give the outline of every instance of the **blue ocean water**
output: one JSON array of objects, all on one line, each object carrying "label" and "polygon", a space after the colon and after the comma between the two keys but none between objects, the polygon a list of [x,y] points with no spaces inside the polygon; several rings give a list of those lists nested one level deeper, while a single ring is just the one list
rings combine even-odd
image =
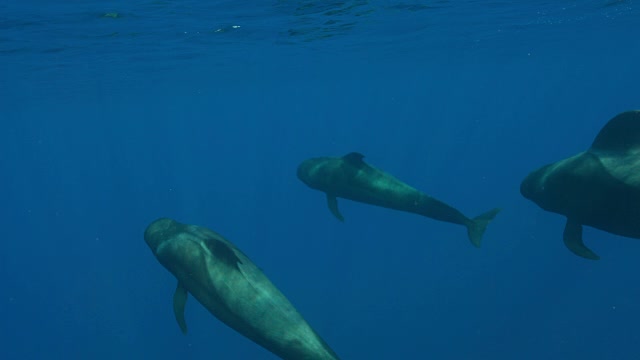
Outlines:
[{"label": "blue ocean water", "polygon": [[[212,228],[237,245],[268,275],[342,359],[639,359],[640,290],[635,274],[640,242],[585,227],[585,242],[603,258],[589,262],[570,253],[562,244],[563,216],[545,212],[519,194],[519,183],[531,170],[586,149],[605,122],[619,112],[639,108],[640,11],[635,1],[355,1],[62,1],[0,1],[0,180],[3,237],[0,243],[0,356],[5,359],[273,359],[273,355],[226,327],[191,298],[185,311],[190,334],[182,336],[171,310],[176,279],[158,263],[141,237],[147,224],[161,216]],[[322,194],[308,188],[295,177],[296,166],[308,157],[341,155],[354,151],[364,154],[367,161],[473,217],[496,206],[503,208],[486,232],[482,248],[471,247],[462,227],[344,200],[339,203],[346,222],[331,217]]]}]

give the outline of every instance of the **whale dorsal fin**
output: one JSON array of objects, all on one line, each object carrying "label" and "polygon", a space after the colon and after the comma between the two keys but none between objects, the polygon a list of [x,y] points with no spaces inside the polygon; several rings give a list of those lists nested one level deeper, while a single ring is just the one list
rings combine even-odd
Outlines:
[{"label": "whale dorsal fin", "polygon": [[344,158],[343,159],[351,164],[356,166],[360,166],[364,164],[363,157],[364,159],[364,155],[360,153],[356,152],[352,152],[342,157]]},{"label": "whale dorsal fin", "polygon": [[208,237],[203,240],[209,250],[215,257],[229,266],[240,270],[238,266],[239,263],[242,263],[241,259],[237,256],[234,250],[231,246],[224,242],[214,237]]},{"label": "whale dorsal fin", "polygon": [[186,302],[188,297],[188,293],[186,289],[179,281],[174,294],[173,301],[173,308],[175,317],[178,324],[183,334],[187,334],[187,327],[186,322],[184,316],[184,311]]},{"label": "whale dorsal fin", "polygon": [[583,233],[581,224],[570,219],[567,219],[563,235],[564,244],[565,244],[567,248],[575,254],[584,258],[592,260],[598,260],[599,256],[589,249],[584,245],[582,237],[582,233]]},{"label": "whale dorsal fin", "polygon": [[590,149],[598,151],[615,152],[626,152],[640,148],[640,110],[634,110],[621,113],[617,115],[613,118],[604,126],[596,137]]}]

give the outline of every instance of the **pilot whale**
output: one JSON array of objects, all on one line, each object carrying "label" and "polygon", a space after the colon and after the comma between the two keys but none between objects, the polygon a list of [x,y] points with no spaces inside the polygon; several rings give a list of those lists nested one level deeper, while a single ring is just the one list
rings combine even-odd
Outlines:
[{"label": "pilot whale", "polygon": [[162,218],[150,223],[144,234],[145,241],[161,264],[177,278],[178,283],[173,300],[174,313],[179,326],[183,333],[188,332],[184,316],[185,303],[189,292],[213,315],[227,325],[259,345],[285,360],[337,360],[338,356],[334,352],[309,325],[288,300],[250,259],[231,243],[220,235],[204,227],[182,224],[169,218]]},{"label": "pilot whale", "polygon": [[600,257],[585,246],[582,237],[582,224],[614,234],[632,238],[640,238],[640,111],[636,110],[621,113],[612,118],[600,131],[589,149],[566,159],[550,164],[532,172],[522,181],[520,189],[522,195],[547,211],[558,213],[567,217],[563,238],[566,247],[577,255],[589,259],[596,260]]},{"label": "pilot whale", "polygon": [[297,169],[297,177],[309,187],[325,193],[330,212],[341,221],[345,221],[337,206],[337,198],[342,198],[373,205],[417,214],[441,221],[462,225],[466,227],[470,241],[475,247],[480,247],[483,235],[488,224],[501,209],[493,209],[477,217],[470,219],[456,209],[410,186],[391,175],[364,162],[364,155],[354,152],[341,157],[325,157],[313,158],[303,161]]}]

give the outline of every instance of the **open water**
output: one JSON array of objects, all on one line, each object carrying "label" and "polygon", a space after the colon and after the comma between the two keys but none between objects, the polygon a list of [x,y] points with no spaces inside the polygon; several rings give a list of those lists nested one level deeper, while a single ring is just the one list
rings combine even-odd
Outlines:
[{"label": "open water", "polygon": [[[226,327],[191,298],[185,311],[190,334],[182,336],[171,312],[175,278],[158,263],[141,236],[148,223],[161,216],[212,228],[237,245],[268,275],[342,359],[582,359],[640,360],[640,290],[637,277],[640,242],[585,227],[585,243],[603,258],[595,263],[573,255],[562,244],[565,217],[542,210],[519,194],[520,181],[533,169],[585,150],[606,121],[622,111],[640,108],[640,5],[633,0],[537,1],[152,1],[0,1],[0,358],[5,359],[276,359],[273,355]],[[481,249],[471,246],[462,227],[341,199],[342,224],[329,213],[324,196],[296,179],[296,165],[310,156],[341,156],[354,150],[366,155],[365,160],[472,217],[497,206],[504,209],[488,227]]]}]

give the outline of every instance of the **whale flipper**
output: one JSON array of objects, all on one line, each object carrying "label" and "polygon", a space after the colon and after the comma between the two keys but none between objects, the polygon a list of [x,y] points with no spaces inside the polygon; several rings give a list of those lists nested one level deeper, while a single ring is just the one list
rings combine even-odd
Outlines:
[{"label": "whale flipper", "polygon": [[188,292],[179,281],[174,294],[173,300],[173,304],[174,314],[180,328],[183,334],[187,334],[187,327],[186,322],[184,316],[184,311],[186,302],[188,297]]},{"label": "whale flipper", "polygon": [[483,235],[489,222],[499,213],[501,209],[495,208],[480,215],[472,219],[467,225],[467,230],[469,238],[472,244],[476,247],[480,247]]},{"label": "whale flipper", "polygon": [[326,194],[328,206],[331,212],[336,218],[342,222],[344,222],[344,218],[341,214],[338,208],[337,200],[336,196],[330,195],[331,194]]},{"label": "whale flipper", "polygon": [[598,260],[599,256],[585,246],[583,242],[582,235],[582,225],[568,218],[565,227],[563,235],[563,241],[567,248],[575,254],[584,258],[594,260]]}]

